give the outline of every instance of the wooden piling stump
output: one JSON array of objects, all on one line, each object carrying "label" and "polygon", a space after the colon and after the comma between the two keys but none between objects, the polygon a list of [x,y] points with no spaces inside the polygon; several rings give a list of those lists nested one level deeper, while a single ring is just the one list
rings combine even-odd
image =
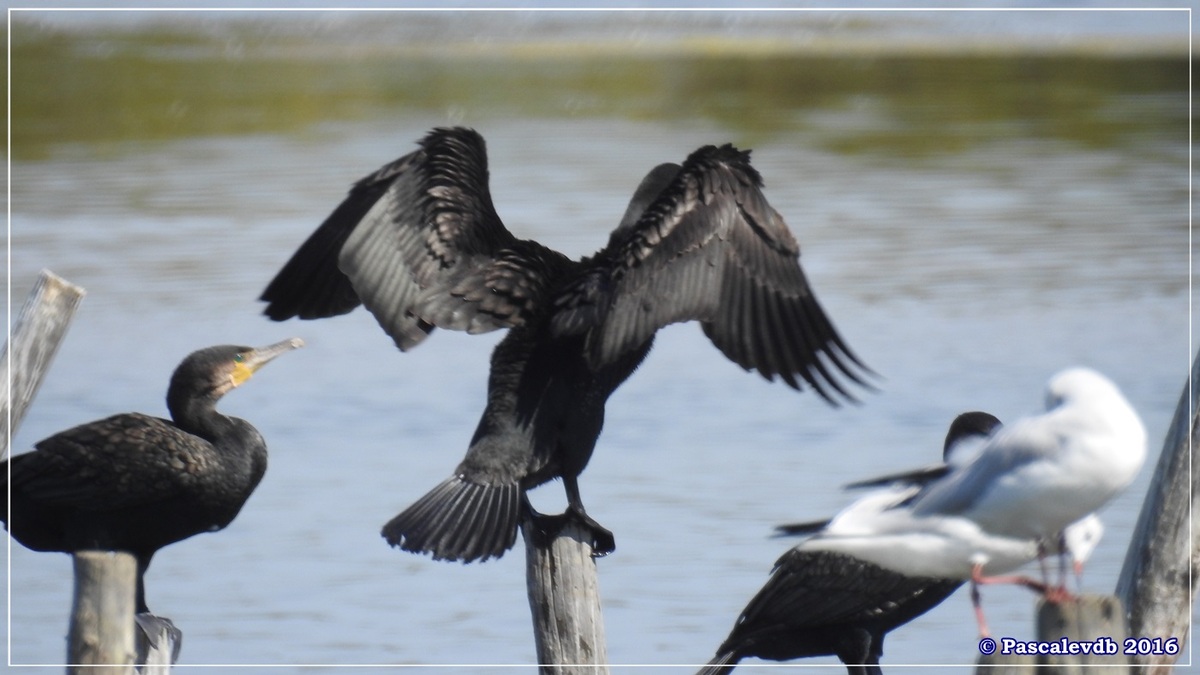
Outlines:
[{"label": "wooden piling stump", "polygon": [[102,551],[79,551],[74,554],[75,588],[68,638],[67,675],[133,675],[135,655],[134,636],[134,614],[137,568],[135,558],[130,553]]},{"label": "wooden piling stump", "polygon": [[[1083,595],[1070,601],[1055,603],[1042,600],[1038,603],[1035,639],[1020,641],[1024,644],[1006,654],[1005,637],[995,637],[996,650],[993,654],[981,656],[977,659],[976,675],[1083,675],[1102,665],[1104,674],[1125,675],[1129,673],[1129,660],[1124,651],[1127,632],[1123,607],[1119,599],[1114,596]],[[1046,653],[1032,653],[1039,646],[1046,647]]]},{"label": "wooden piling stump", "polygon": [[29,404],[33,399],[74,314],[85,293],[82,289],[44,269],[27,299],[12,329],[11,341],[5,345],[3,353],[0,357],[0,383],[11,381],[11,395],[8,387],[0,384],[0,458],[7,457],[11,436],[15,434]]},{"label": "wooden piling stump", "polygon": [[607,654],[596,567],[587,530],[571,521],[567,522],[557,536],[545,543],[527,519],[521,525],[526,548],[528,593],[535,633],[535,640],[540,673],[547,675],[608,675]]},{"label": "wooden piling stump", "polygon": [[1200,528],[1192,529],[1191,504],[1200,501],[1200,399],[1200,357],[1199,353],[1195,359],[1170,425],[1151,484],[1144,501],[1117,585],[1116,593],[1128,610],[1129,634],[1133,637],[1159,640],[1164,648],[1148,650],[1133,657],[1134,665],[1147,667],[1141,671],[1147,675],[1166,675],[1187,649],[1192,602],[1196,596],[1200,575],[1192,575],[1192,569],[1200,567]]},{"label": "wooden piling stump", "polygon": [[[1091,670],[1085,666],[1106,665],[1103,672],[1107,675],[1126,675],[1129,671],[1129,659],[1124,652],[1124,645],[1127,635],[1123,605],[1115,596],[1084,595],[1071,601],[1056,603],[1040,601],[1037,614],[1037,635],[1039,641],[1052,642],[1065,638],[1071,642],[1093,644],[1092,653],[1067,656],[1050,654],[1040,662],[1058,667],[1042,670],[1055,675],[1083,675]],[[1104,647],[1105,653],[1097,653],[1097,647]]]}]

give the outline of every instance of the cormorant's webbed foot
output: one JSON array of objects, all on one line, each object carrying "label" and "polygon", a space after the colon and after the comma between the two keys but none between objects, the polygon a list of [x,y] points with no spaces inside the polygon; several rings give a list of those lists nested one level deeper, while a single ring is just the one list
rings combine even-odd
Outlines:
[{"label": "cormorant's webbed foot", "polygon": [[615,550],[615,540],[611,531],[605,528],[581,510],[569,505],[563,514],[551,515],[539,513],[530,506],[529,509],[533,538],[536,545],[544,547],[561,534],[563,528],[569,523],[573,522],[588,530],[591,536],[589,543],[592,548],[592,557],[604,557]]},{"label": "cormorant's webbed foot", "polygon": [[567,510],[563,515],[567,518],[573,518],[579,524],[591,532],[592,558],[605,557],[615,550],[615,539],[613,533],[601,525],[580,508],[569,506]]},{"label": "cormorant's webbed foot", "polygon": [[135,622],[142,634],[141,638],[136,639],[139,663],[147,663],[149,659],[148,654],[152,652],[164,653],[168,648],[170,652],[170,665],[177,662],[182,643],[182,633],[169,618],[156,616],[148,611],[135,614]]}]

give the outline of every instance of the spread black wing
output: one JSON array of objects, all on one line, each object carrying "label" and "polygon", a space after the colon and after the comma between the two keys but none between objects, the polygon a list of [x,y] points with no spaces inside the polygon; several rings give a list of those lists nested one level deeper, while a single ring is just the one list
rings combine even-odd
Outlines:
[{"label": "spread black wing", "polygon": [[284,292],[272,293],[273,289],[291,287],[297,279],[315,277],[331,281],[328,286],[339,289],[338,275],[348,283],[355,297],[368,309],[401,349],[411,349],[436,327],[477,333],[524,324],[549,283],[554,282],[570,260],[534,242],[517,239],[505,228],[494,209],[489,192],[486,151],[483,139],[471,129],[435,129],[422,140],[420,149],[364,178],[279,274],[263,296],[270,318],[287,318]]},{"label": "spread black wing", "polygon": [[799,246],[781,216],[766,202],[759,173],[749,164],[749,153],[728,146],[706,146],[693,153],[633,226],[622,226],[613,234],[608,246],[588,262],[588,271],[556,296],[552,328],[559,334],[588,333],[589,359],[606,364],[651,336],[658,328],[674,322],[698,320],[713,343],[730,359],[771,379],[778,375],[791,386],[800,388],[799,377],[831,402],[853,398],[840,381],[842,376],[867,387],[861,372],[870,372],[849,349],[821,308],[799,264]]},{"label": "spread black wing", "polygon": [[352,231],[386,192],[397,175],[410,171],[421,155],[417,151],[393,162],[357,182],[344,200],[298,249],[268,285],[259,299],[269,303],[264,313],[273,320],[280,321],[295,317],[303,319],[325,318],[348,313],[361,304],[349,279],[338,267],[338,254]]}]

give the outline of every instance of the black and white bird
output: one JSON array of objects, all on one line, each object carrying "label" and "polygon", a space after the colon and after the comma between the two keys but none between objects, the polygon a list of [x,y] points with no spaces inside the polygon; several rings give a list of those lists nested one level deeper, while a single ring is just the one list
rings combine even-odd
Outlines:
[{"label": "black and white bird", "polygon": [[[1001,427],[1000,419],[989,413],[978,411],[961,413],[953,420],[945,438],[943,448],[943,462],[916,469],[849,483],[847,489],[894,487],[921,488],[967,464],[980,450],[988,437]],[[1083,566],[1098,545],[1104,533],[1103,522],[1094,512],[1067,526],[1058,538],[1042,542],[1043,553],[1061,556],[1064,566],[1058,585],[1059,589],[1065,587],[1065,569],[1068,563],[1073,571],[1077,586],[1081,584]],[[828,520],[784,524],[776,527],[777,536],[789,536],[814,534],[829,524]],[[1049,587],[1048,575],[1044,574],[1043,585]],[[913,490],[910,499],[919,494],[919,490]]]},{"label": "black and white bird", "polygon": [[[762,194],[762,180],[745,153],[729,145],[700,147],[682,165],[660,164],[645,177],[604,249],[577,262],[534,241],[518,239],[504,226],[491,201],[484,141],[473,129],[453,128],[432,130],[416,150],[357,182],[346,198],[290,259],[262,294],[268,318],[326,318],[365,305],[402,351],[415,347],[436,327],[477,333],[508,328],[492,357],[486,406],[466,454],[452,475],[385,525],[382,534],[393,547],[463,562],[498,557],[513,546],[522,515],[535,515],[524,493],[536,486],[561,476],[568,496],[567,514],[590,527],[597,555],[613,550],[613,535],[586,514],[576,481],[588,462],[602,427],[605,402],[647,355],[657,329],[671,323],[697,320],[710,340],[731,360],[770,379],[778,376],[795,389],[810,387],[831,404],[854,399],[843,380],[866,387],[869,371],[849,349],[819,305],[799,263],[799,246],[786,224]],[[539,516],[537,528],[549,532],[562,522]]]},{"label": "black and white bird", "polygon": [[[883,487],[860,498],[831,520],[779,526],[778,533],[813,535],[780,558],[768,582],[751,601],[702,675],[729,672],[739,660],[750,656],[778,660],[833,654],[842,659],[851,675],[880,673],[879,661],[886,633],[931,609],[970,579],[981,633],[988,633],[979,604],[977,585],[997,579],[1030,585],[1045,591],[1050,587],[1022,577],[997,577],[1051,552],[1069,555],[1080,566],[1091,553],[1103,529],[1093,511],[1133,480],[1145,454],[1145,433],[1135,412],[1107,379],[1091,370],[1071,369],[1052,377],[1047,390],[1047,412],[1002,428],[998,419],[984,412],[965,413],[956,418],[945,438],[942,464],[851,484]],[[962,512],[917,512],[925,496],[1005,455],[1022,452],[1035,456],[1003,463],[1010,468],[1039,463],[1033,482],[1045,482],[1035,498],[1053,501],[1059,497],[1055,486],[1070,486],[1074,480],[1091,480],[1096,491],[1111,490],[1107,493],[1075,505],[1080,515],[1063,524],[1053,519],[1032,533],[1011,525],[1008,531],[992,532]],[[1118,475],[1115,480],[1077,475],[1080,453]],[[980,500],[990,499],[993,486],[976,478]],[[993,475],[1002,487],[1008,487],[1007,472]],[[1064,489],[1064,495],[1077,495],[1079,491]]]},{"label": "black and white bird", "polygon": [[[865,496],[859,509],[852,507],[799,547],[806,550],[836,551],[908,576],[971,580],[981,634],[988,630],[978,603],[978,587],[1052,550],[1067,528],[1098,510],[1134,480],[1146,456],[1146,433],[1137,413],[1110,380],[1088,368],[1071,368],[1052,376],[1046,388],[1046,411],[997,429],[970,460],[919,488],[893,487],[899,497],[894,507],[871,508],[869,499],[887,500],[879,494]],[[1024,578],[1009,578],[1030,585],[1039,585]]]},{"label": "black and white bird", "polygon": [[[1046,412],[1020,419],[995,431],[969,462],[927,483],[900,508],[884,509],[847,520],[836,529],[831,526],[805,544],[840,551],[912,574],[968,578],[974,573],[1013,567],[1024,542],[1054,542],[1066,527],[1100,508],[1134,480],[1146,456],[1146,433],[1138,415],[1111,381],[1091,369],[1072,368],[1053,375],[1046,389]],[[975,548],[974,554],[957,555]]]},{"label": "black and white bird", "polygon": [[[885,635],[938,605],[964,583],[961,579],[908,576],[843,553],[797,546],[779,558],[767,583],[746,606],[729,635],[700,675],[713,675],[730,672],[741,659],[752,657],[780,661],[835,654],[853,675],[878,673]],[[815,535],[828,528],[844,527],[845,520],[900,506],[925,484],[949,471],[947,463],[863,482],[885,488],[865,495],[833,519],[778,526],[777,533],[785,535]],[[1000,421],[988,413],[972,412],[957,416],[950,426],[943,444],[943,457],[947,462],[957,449],[984,438],[1000,425]]]}]

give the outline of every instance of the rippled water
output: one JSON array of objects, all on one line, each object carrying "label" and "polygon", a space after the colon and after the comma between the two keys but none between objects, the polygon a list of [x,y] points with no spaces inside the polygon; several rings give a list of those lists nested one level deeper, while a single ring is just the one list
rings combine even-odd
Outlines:
[{"label": "rippled water", "polygon": [[[1041,136],[976,142],[963,149],[906,158],[822,149],[829,135],[867,133],[901,123],[867,100],[851,110],[797,112],[805,121],[789,133],[757,134],[753,143],[712,120],[632,121],[609,118],[480,118],[475,125],[489,141],[494,202],[511,230],[577,256],[603,245],[641,174],[660,161],[679,161],[699,145],[733,140],[752,147],[772,204],[785,216],[803,246],[802,261],[824,306],[856,352],[882,376],[880,392],[839,411],[728,363],[692,324],[663,330],[647,363],[609,401],[605,432],[580,485],[590,512],[617,534],[617,552],[598,562],[611,661],[622,664],[696,664],[708,659],[787,543],[767,538],[774,523],[829,516],[851,498],[838,487],[853,479],[930,462],[937,456],[946,424],[961,410],[985,408],[1007,421],[1039,409],[1043,382],[1059,368],[1086,363],[1112,376],[1144,416],[1155,457],[1197,346],[1190,334],[1187,137],[1155,132],[1099,147]],[[296,133],[119,144],[100,154],[85,145],[61,145],[47,158],[12,166],[12,299],[17,306],[43,266],[87,288],[88,296],[13,446],[18,453],[58,429],[120,411],[166,414],[162,400],[170,371],[191,349],[221,343],[263,344],[298,334],[309,346],[274,363],[223,402],[223,411],[252,420],[269,442],[272,463],[260,488],[228,530],[183,541],[158,553],[147,579],[149,605],[182,627],[184,664],[521,664],[534,660],[520,546],[502,560],[462,567],[390,550],[377,534],[381,524],[443,478],[459,461],[482,408],[488,355],[498,337],[439,333],[412,353],[400,354],[364,310],[329,321],[270,323],[255,300],[267,281],[359,176],[406,152],[429,127],[454,121],[443,115],[402,110],[385,120],[327,123]],[[71,591],[70,558],[11,548],[11,661],[20,664],[61,663]],[[970,664],[975,660],[975,629],[965,592],[889,637],[884,664]],[[1111,592],[1153,467],[1150,460],[1136,485],[1103,513],[1108,531],[1085,576],[1090,591]],[[1032,597],[1018,588],[986,588],[988,618],[999,635],[1032,635]],[[1114,114],[1175,108],[1179,101],[1113,99]],[[561,487],[551,483],[533,496],[547,510],[562,506]]]}]

